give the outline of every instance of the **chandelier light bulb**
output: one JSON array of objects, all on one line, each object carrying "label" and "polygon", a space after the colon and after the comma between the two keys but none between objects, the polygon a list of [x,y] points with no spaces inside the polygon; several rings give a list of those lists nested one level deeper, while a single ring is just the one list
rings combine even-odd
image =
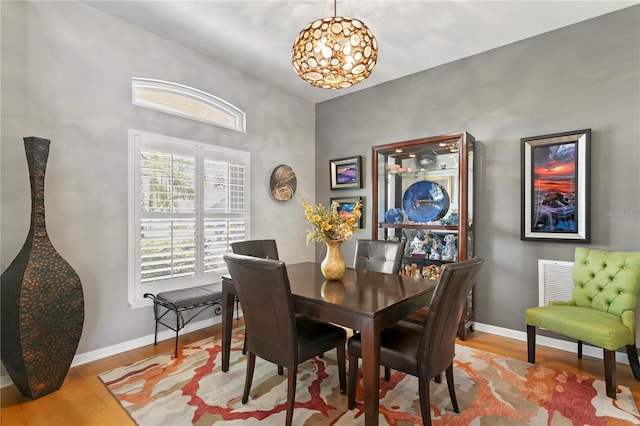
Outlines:
[{"label": "chandelier light bulb", "polygon": [[360,20],[351,18],[335,16],[331,18],[318,19],[308,24],[300,31],[293,45],[292,63],[299,76],[313,86],[321,88],[334,89],[350,87],[366,79],[371,73],[376,63],[378,54],[377,42],[370,29]]}]

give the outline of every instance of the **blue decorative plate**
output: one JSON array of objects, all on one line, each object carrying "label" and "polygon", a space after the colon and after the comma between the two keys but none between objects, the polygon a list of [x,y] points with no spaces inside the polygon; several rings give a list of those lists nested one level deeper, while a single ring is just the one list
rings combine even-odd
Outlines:
[{"label": "blue decorative plate", "polygon": [[435,221],[445,216],[449,208],[450,201],[449,196],[445,188],[435,182],[429,181],[420,181],[411,185],[405,192],[403,196],[403,208],[409,220],[416,222],[430,222]]},{"label": "blue decorative plate", "polygon": [[388,210],[387,210],[385,214],[385,221],[390,224],[400,224],[403,222],[404,218],[404,214],[401,209],[397,208],[392,208]]}]

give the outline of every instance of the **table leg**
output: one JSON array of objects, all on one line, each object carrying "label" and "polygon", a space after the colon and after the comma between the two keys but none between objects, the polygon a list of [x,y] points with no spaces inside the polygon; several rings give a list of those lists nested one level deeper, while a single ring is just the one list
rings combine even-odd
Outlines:
[{"label": "table leg", "polygon": [[361,330],[362,360],[363,385],[364,391],[365,419],[366,426],[373,426],[378,425],[379,407],[379,392],[380,335],[380,329],[378,324],[372,323],[364,323]]},{"label": "table leg", "polygon": [[226,290],[223,285],[222,300],[222,371],[226,373],[229,369],[229,362],[231,346],[232,323],[233,319],[233,310],[235,298],[234,294]]}]

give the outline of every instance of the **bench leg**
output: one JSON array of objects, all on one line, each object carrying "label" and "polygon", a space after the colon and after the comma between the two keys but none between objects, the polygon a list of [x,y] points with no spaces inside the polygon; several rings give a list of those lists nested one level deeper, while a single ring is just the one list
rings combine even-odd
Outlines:
[{"label": "bench leg", "polygon": [[157,345],[157,341],[158,325],[158,306],[156,302],[154,300],[154,312],[155,324],[154,341],[154,345]]},{"label": "bench leg", "polygon": [[176,316],[176,326],[175,330],[176,332],[175,341],[174,354],[174,358],[178,357],[177,356],[178,344],[178,337],[180,328],[181,316],[182,314],[179,312],[175,312]]}]

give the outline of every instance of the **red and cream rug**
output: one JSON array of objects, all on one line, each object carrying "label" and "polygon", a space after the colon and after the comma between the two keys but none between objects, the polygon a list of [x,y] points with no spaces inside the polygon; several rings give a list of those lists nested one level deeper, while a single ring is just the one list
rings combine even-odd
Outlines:
[{"label": "red and cream rug", "polygon": [[[178,358],[172,359],[169,352],[101,374],[100,378],[136,423],[142,426],[189,425],[280,425],[285,423],[287,376],[278,376],[276,366],[258,358],[248,404],[242,404],[241,399],[244,384],[246,360],[241,351],[243,340],[242,329],[234,330],[230,370],[226,373],[221,372],[221,348],[220,335],[190,345],[180,346]],[[629,389],[619,385],[617,401],[607,398],[603,381],[531,364],[458,345],[454,365],[456,393],[461,414],[452,411],[445,378],[440,384],[431,382],[431,412],[434,425],[551,425],[640,425],[640,415]],[[347,396],[339,393],[335,355],[333,351],[300,365],[297,380],[296,402],[293,419],[294,425],[364,425],[362,389],[358,387],[356,409],[347,410]],[[417,379],[395,371],[389,382],[380,381],[380,425],[421,425]]]}]

